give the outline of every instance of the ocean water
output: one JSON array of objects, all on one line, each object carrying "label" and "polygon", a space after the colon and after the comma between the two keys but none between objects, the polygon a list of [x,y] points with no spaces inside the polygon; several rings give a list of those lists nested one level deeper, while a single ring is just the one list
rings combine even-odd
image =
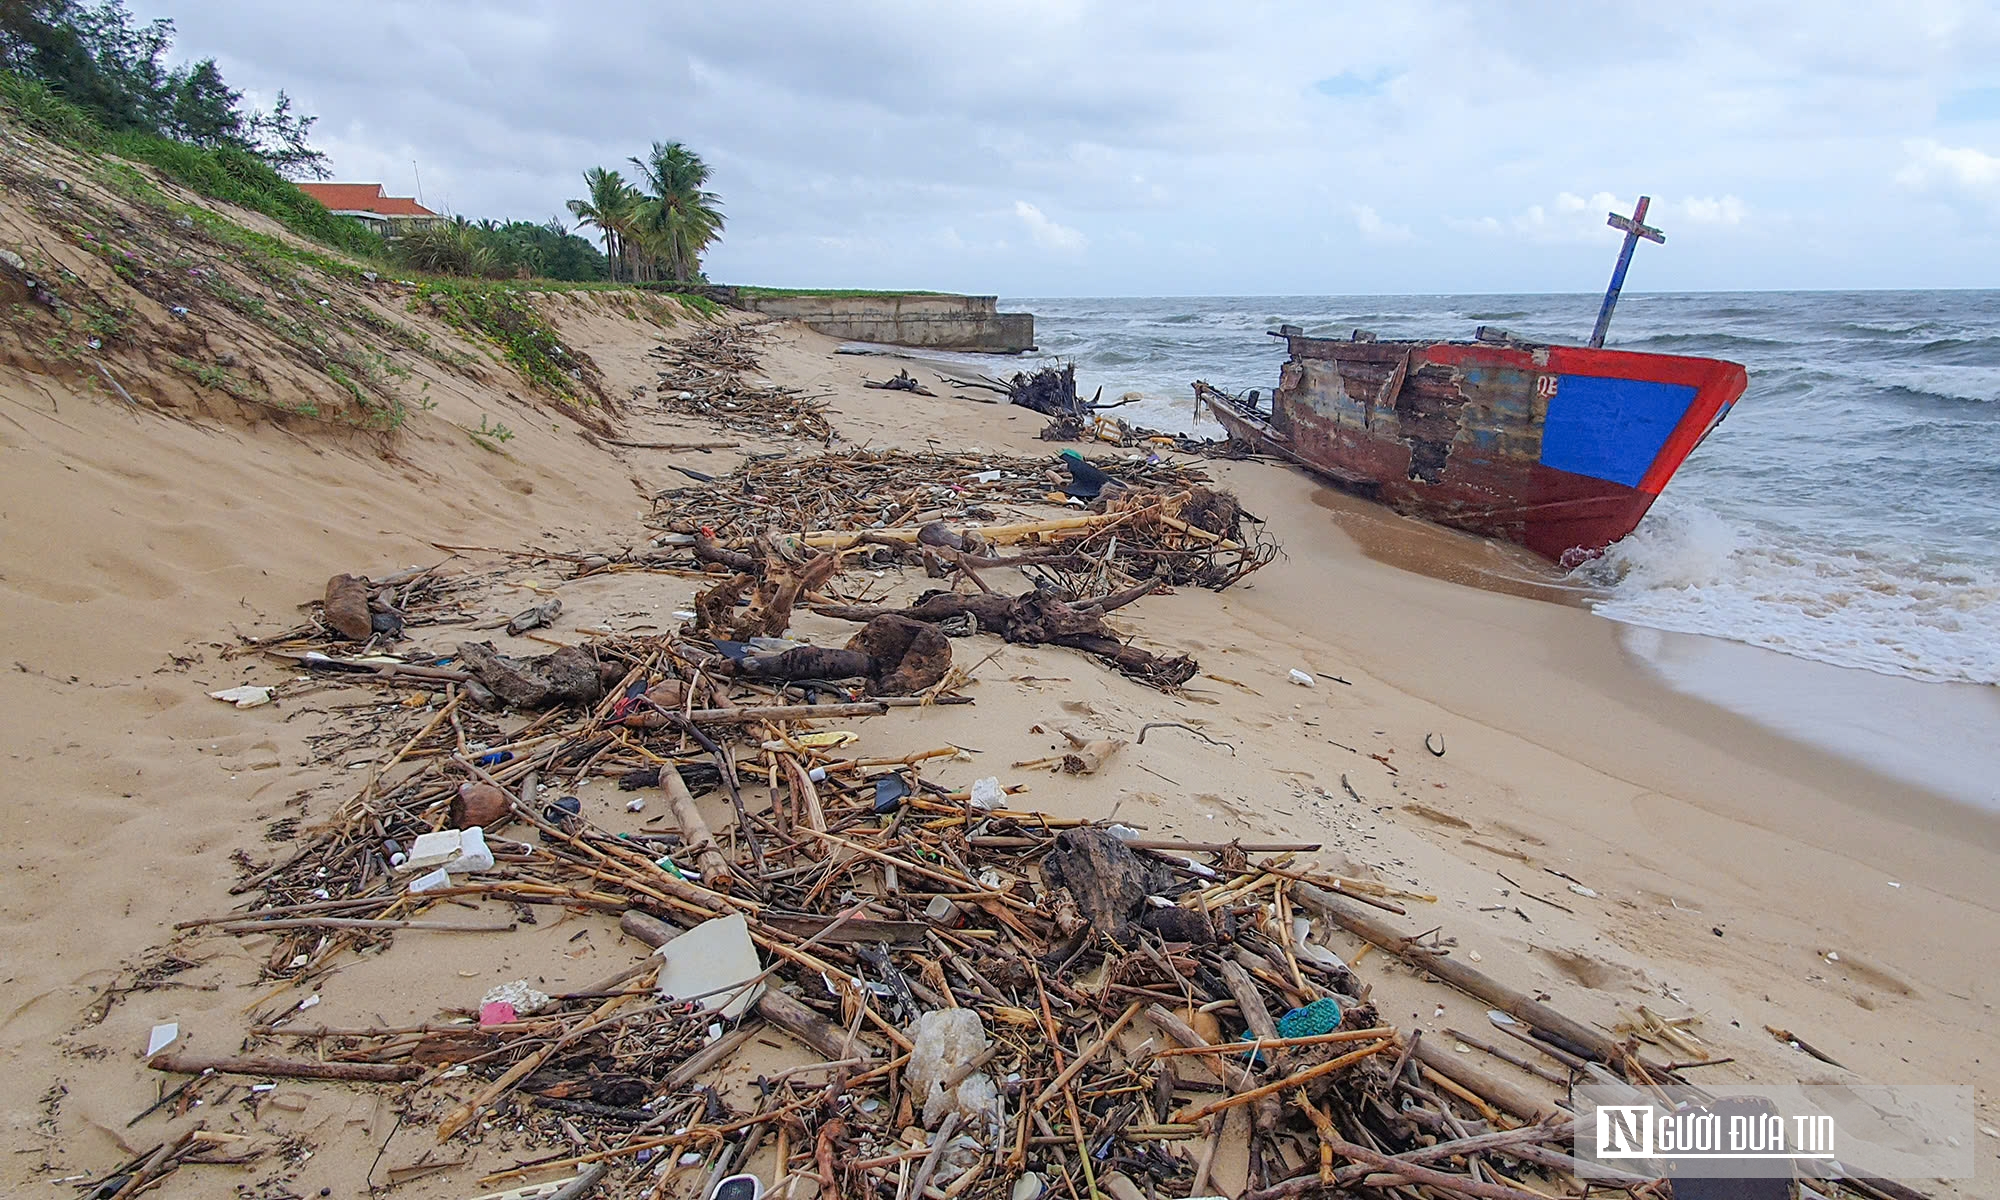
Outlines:
[{"label": "ocean water", "polygon": [[[1603,617],[1642,627],[1725,638],[1815,661],[1930,681],[2000,684],[2000,292],[1629,294],[1621,300],[1608,341],[1613,347],[1731,359],[1748,367],[1750,386],[1729,417],[1688,460],[1635,533],[1571,575]],[[1041,355],[1075,361],[1080,391],[1143,397],[1116,414],[1152,427],[1217,437],[1220,427],[1193,419],[1191,381],[1199,377],[1230,391],[1274,388],[1285,349],[1265,332],[1288,322],[1329,337],[1365,327],[1383,337],[1469,337],[1478,324],[1497,325],[1534,340],[1579,343],[1588,337],[1600,298],[1588,295],[1012,299],[1002,309],[1035,312]]]}]

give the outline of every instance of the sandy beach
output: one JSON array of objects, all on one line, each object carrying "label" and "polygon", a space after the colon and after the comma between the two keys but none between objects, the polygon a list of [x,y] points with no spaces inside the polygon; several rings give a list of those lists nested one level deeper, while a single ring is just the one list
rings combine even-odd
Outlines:
[{"label": "sandy beach", "polygon": [[[1668,685],[1620,627],[1577,606],[1454,581],[1485,569],[1479,544],[1417,528],[1272,463],[1204,463],[1284,545],[1284,558],[1226,593],[1181,589],[1116,614],[1142,647],[1198,655],[1203,673],[1178,695],[1162,695],[1063,649],[984,645],[971,706],[894,712],[851,724],[870,748],[954,744],[978,749],[934,774],[954,788],[990,773],[1028,784],[1034,808],[1208,841],[1273,837],[1322,841],[1321,865],[1437,897],[1409,914],[1413,929],[1441,928],[1490,973],[1606,1030],[1642,1005],[1683,1017],[1726,1064],[1707,1071],[1714,1082],[1814,1079],[1978,1085],[1980,1124],[1996,1126],[1993,946],[2000,927],[2000,821],[1991,813],[1778,732]],[[355,727],[363,694],[305,682],[257,656],[223,657],[232,640],[286,629],[335,572],[381,575],[446,557],[436,544],[573,551],[632,545],[651,494],[684,481],[675,465],[723,475],[744,453],[802,448],[752,437],[707,455],[618,448],[534,398],[480,347],[459,341],[482,365],[464,374],[412,356],[409,367],[437,405],[391,437],[319,430],[215,409],[138,353],[113,363],[134,405],[41,361],[24,338],[0,341],[0,708],[8,723],[0,1049],[10,1063],[0,1183],[10,1195],[66,1195],[56,1181],[102,1170],[195,1120],[296,1141],[254,1169],[185,1168],[156,1194],[212,1196],[252,1182],[264,1193],[363,1195],[377,1169],[416,1168],[397,1195],[466,1197],[475,1176],[522,1159],[500,1127],[442,1151],[400,1117],[386,1090],[290,1082],[178,1118],[131,1122],[159,1093],[141,1053],[156,1022],[179,1022],[184,1046],[224,1054],[242,1044],[248,1013],[292,992],[260,977],[269,944],[174,927],[231,910],[240,866],[273,862],[299,827],[327,818],[381,754]],[[502,938],[405,936],[316,980],[313,1024],[414,1024],[516,976],[579,987],[645,955],[608,917],[571,914]],[[1036,414],[994,405],[862,389],[882,366],[798,327],[770,328],[760,373],[829,398],[827,415],[845,443],[1050,457]],[[489,615],[505,616],[536,593],[563,599],[562,639],[577,629],[663,630],[695,594],[694,580],[632,572],[563,582],[550,568],[519,564]],[[602,369],[608,395],[637,397],[654,383],[649,349],[700,326],[693,314],[667,326],[585,293],[542,298],[545,314]],[[1190,722],[1234,749],[1157,734],[1092,778],[1010,772],[1006,764],[1051,753],[1046,727],[1074,720],[1119,737],[1155,720]],[[1410,1029],[1484,1028],[1484,1006],[1376,954],[1359,967],[1384,1017]],[[701,441],[719,432],[634,399],[617,420],[624,441]],[[243,682],[282,685],[278,704],[242,712],[205,695]],[[640,827],[602,778],[579,790],[596,821]],[[514,435],[496,448],[464,436],[475,418],[502,417]],[[388,297],[380,311],[448,342],[458,336]],[[255,331],[212,329],[210,347],[255,356]],[[1829,1067],[1773,1038],[1789,1029],[1840,1062]],[[799,637],[846,637],[847,625],[802,615]],[[2000,1171],[2000,1138],[1980,1135],[1979,1171]],[[739,1095],[755,1061],[722,1071],[725,1089]],[[1986,1195],[1978,1180],[1935,1186],[1939,1194]],[[453,569],[502,561],[466,551]],[[11,213],[9,239],[39,236]]]}]

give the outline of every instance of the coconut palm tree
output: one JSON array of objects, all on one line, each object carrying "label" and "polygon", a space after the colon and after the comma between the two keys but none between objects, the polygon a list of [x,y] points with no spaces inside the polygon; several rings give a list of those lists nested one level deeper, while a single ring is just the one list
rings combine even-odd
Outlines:
[{"label": "coconut palm tree", "polygon": [[719,235],[724,223],[719,195],[704,189],[712,171],[699,155],[678,142],[655,142],[646,158],[630,158],[649,190],[637,210],[638,238],[646,254],[664,268],[668,278],[681,282],[699,276],[701,254]]},{"label": "coconut palm tree", "polygon": [[567,209],[584,225],[598,229],[602,237],[612,279],[618,279],[618,264],[627,254],[626,244],[634,231],[641,195],[616,171],[594,166],[582,175],[589,195],[586,199],[572,199],[567,202]]}]

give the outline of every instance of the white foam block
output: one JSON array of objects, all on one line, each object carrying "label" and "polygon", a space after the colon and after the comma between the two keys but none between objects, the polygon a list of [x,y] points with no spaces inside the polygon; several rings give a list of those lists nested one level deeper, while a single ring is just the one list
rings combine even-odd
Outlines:
[{"label": "white foam block", "polygon": [[[663,961],[656,984],[661,997],[690,998],[754,977],[763,969],[743,915],[738,912],[732,916],[710,919],[662,946],[657,952]],[[764,991],[761,982],[732,996],[720,993],[694,1001],[705,1009],[722,1003],[721,1011],[727,1018],[739,1017]]]}]

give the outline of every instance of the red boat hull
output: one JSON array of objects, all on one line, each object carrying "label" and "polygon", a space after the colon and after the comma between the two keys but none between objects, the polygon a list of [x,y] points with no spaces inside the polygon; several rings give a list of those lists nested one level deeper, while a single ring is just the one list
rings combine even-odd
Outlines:
[{"label": "red boat hull", "polygon": [[1439,342],[1355,342],[1294,336],[1268,418],[1209,391],[1203,396],[1233,436],[1251,440],[1348,488],[1425,519],[1521,544],[1565,565],[1595,554],[1632,531],[1689,452],[1726,413],[1748,384],[1743,366],[1720,360],[1571,347]]}]

